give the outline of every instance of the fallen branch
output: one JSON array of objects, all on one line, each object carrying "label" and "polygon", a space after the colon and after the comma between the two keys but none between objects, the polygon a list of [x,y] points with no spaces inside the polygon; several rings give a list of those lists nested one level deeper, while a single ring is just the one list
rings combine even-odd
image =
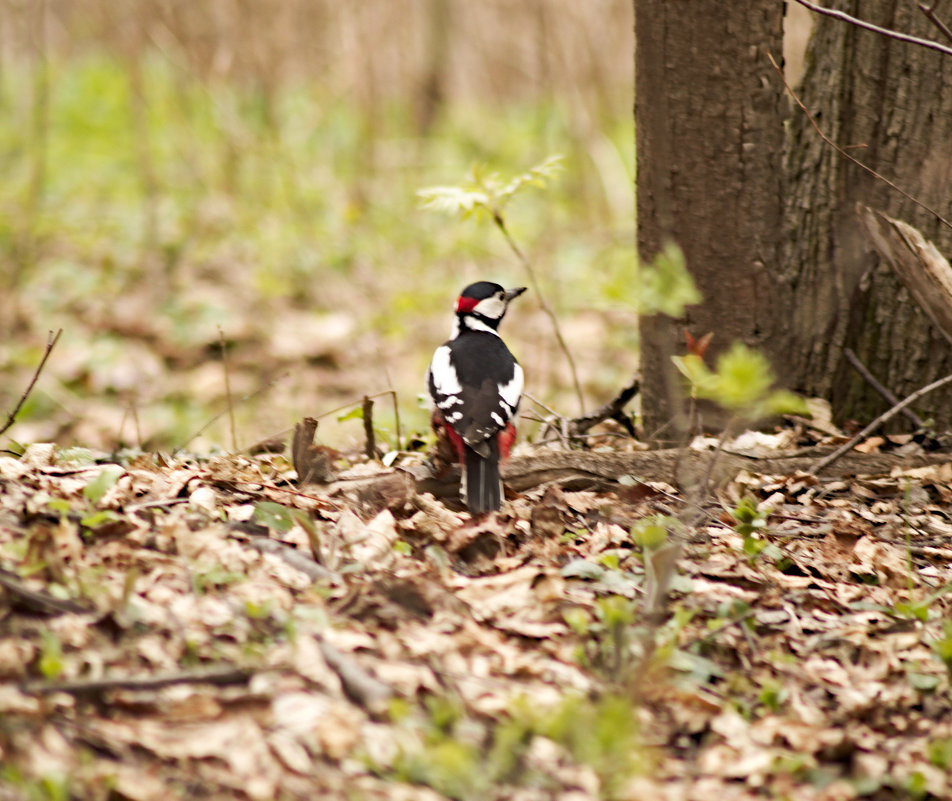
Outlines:
[{"label": "fallen branch", "polygon": [[296,549],[283,543],[263,537],[256,536],[250,539],[249,544],[261,553],[268,553],[276,556],[294,568],[305,574],[314,581],[323,580],[340,580],[338,575]]},{"label": "fallen branch", "polygon": [[[534,455],[514,458],[502,468],[502,474],[506,487],[519,493],[554,484],[566,490],[618,491],[619,479],[627,475],[643,482],[666,482],[682,487],[698,486],[710,469],[711,452],[675,448],[654,451],[598,452],[553,450]],[[837,459],[836,470],[831,463],[818,469],[823,477],[886,475],[895,470],[952,462],[949,454],[941,453],[907,456],[890,453],[850,453]],[[784,455],[763,458],[721,451],[709,482],[714,486],[722,486],[743,471],[759,475],[788,475],[816,470],[816,456]],[[416,476],[405,470],[397,470],[409,481],[415,480],[416,492],[430,492],[434,497],[452,500],[458,494],[459,478],[458,468],[437,477],[420,471]],[[394,472],[388,472],[365,478],[364,492],[372,483],[394,481]]]},{"label": "fallen branch", "polygon": [[816,473],[828,467],[848,452],[857,444],[921,397],[952,382],[952,373],[931,383],[919,389],[885,412],[874,420],[850,440],[830,454],[818,460],[809,468],[809,472]]},{"label": "fallen branch", "polygon": [[75,695],[95,695],[114,690],[126,690],[139,691],[154,690],[181,684],[202,684],[225,685],[246,683],[254,673],[251,669],[230,666],[200,671],[192,671],[162,676],[124,677],[108,677],[96,679],[82,679],[60,682],[29,683],[19,687],[23,692],[35,695],[43,695],[60,692]]},{"label": "fallen branch", "polygon": [[9,415],[5,424],[0,430],[0,435],[4,434],[14,423],[17,416],[25,402],[29,396],[41,373],[52,351],[64,330],[60,329],[54,334],[50,332],[49,337],[44,354],[34,373],[32,378],[12,412]]},{"label": "fallen branch", "polygon": [[0,585],[23,606],[35,613],[44,615],[75,614],[87,613],[91,610],[69,600],[59,599],[45,592],[28,588],[18,576],[8,571],[0,569]]},{"label": "fallen branch", "polygon": [[377,714],[385,712],[394,693],[390,687],[372,676],[353,660],[323,638],[319,638],[318,643],[323,656],[329,667],[338,675],[345,693],[351,700],[371,712]]}]

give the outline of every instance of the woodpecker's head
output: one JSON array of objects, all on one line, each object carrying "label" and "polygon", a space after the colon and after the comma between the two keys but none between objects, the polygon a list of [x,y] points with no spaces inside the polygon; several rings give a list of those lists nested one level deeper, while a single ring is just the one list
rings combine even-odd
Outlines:
[{"label": "woodpecker's head", "polygon": [[498,284],[485,281],[481,281],[467,286],[461,293],[456,303],[457,322],[460,327],[478,330],[487,328],[495,332],[506,312],[509,302],[526,291],[526,286],[506,290]]}]

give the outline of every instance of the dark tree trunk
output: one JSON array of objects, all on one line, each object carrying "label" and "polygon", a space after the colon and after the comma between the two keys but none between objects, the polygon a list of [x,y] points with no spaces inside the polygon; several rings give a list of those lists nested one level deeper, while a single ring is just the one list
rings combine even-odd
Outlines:
[{"label": "dark tree trunk", "polygon": [[[782,280],[788,316],[786,374],[794,388],[830,399],[838,419],[870,420],[883,410],[885,403],[843,360],[843,347],[852,348],[878,379],[900,397],[952,370],[952,351],[885,265],[879,264],[861,230],[855,207],[858,201],[914,225],[946,255],[952,254],[952,232],[934,217],[835,152],[822,140],[798,108],[790,121],[785,169],[787,179]],[[828,137],[866,164],[948,218],[952,210],[952,57],[886,38],[833,19],[817,16],[800,95]],[[913,4],[887,0],[837,2],[839,9],[881,26],[931,38],[940,36]],[[925,397],[919,411],[947,426],[952,418],[952,390]]]},{"label": "dark tree trunk", "polygon": [[636,72],[637,188],[639,255],[647,264],[669,238],[681,246],[704,301],[678,321],[661,315],[643,318],[641,325],[643,410],[646,435],[651,436],[668,423],[679,406],[669,355],[683,351],[685,327],[696,337],[714,331],[713,355],[737,339],[778,359],[776,279],[779,269],[782,220],[781,175],[778,165],[783,143],[782,100],[766,53],[781,54],[783,6],[774,0],[733,3],[711,0],[672,3],[668,0],[635,0],[636,32]]}]

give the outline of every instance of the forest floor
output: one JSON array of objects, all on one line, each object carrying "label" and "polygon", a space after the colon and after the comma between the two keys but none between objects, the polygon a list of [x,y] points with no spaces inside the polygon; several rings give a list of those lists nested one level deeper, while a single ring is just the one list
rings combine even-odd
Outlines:
[{"label": "forest floor", "polygon": [[[420,468],[420,454],[392,454],[384,464],[355,454],[334,454],[335,482],[299,487],[284,456],[163,457],[139,452],[120,457],[33,444],[22,457],[0,456],[0,799],[483,799],[747,799],[952,798],[952,628],[951,463],[895,468],[864,476],[763,475],[743,470],[703,496],[631,474],[581,489],[540,485],[510,496],[501,513],[480,522],[415,488],[405,477]],[[545,447],[524,445],[512,463],[557,452]],[[788,429],[773,444],[789,449],[804,444]],[[896,444],[877,437],[862,448],[892,450]]]}]

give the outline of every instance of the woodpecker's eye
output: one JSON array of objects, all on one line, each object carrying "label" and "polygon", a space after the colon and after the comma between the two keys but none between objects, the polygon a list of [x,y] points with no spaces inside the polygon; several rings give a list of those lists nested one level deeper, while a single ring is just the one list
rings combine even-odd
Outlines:
[{"label": "woodpecker's eye", "polygon": [[503,300],[505,296],[503,291],[502,293],[502,291],[496,293],[496,298],[500,300]]}]

